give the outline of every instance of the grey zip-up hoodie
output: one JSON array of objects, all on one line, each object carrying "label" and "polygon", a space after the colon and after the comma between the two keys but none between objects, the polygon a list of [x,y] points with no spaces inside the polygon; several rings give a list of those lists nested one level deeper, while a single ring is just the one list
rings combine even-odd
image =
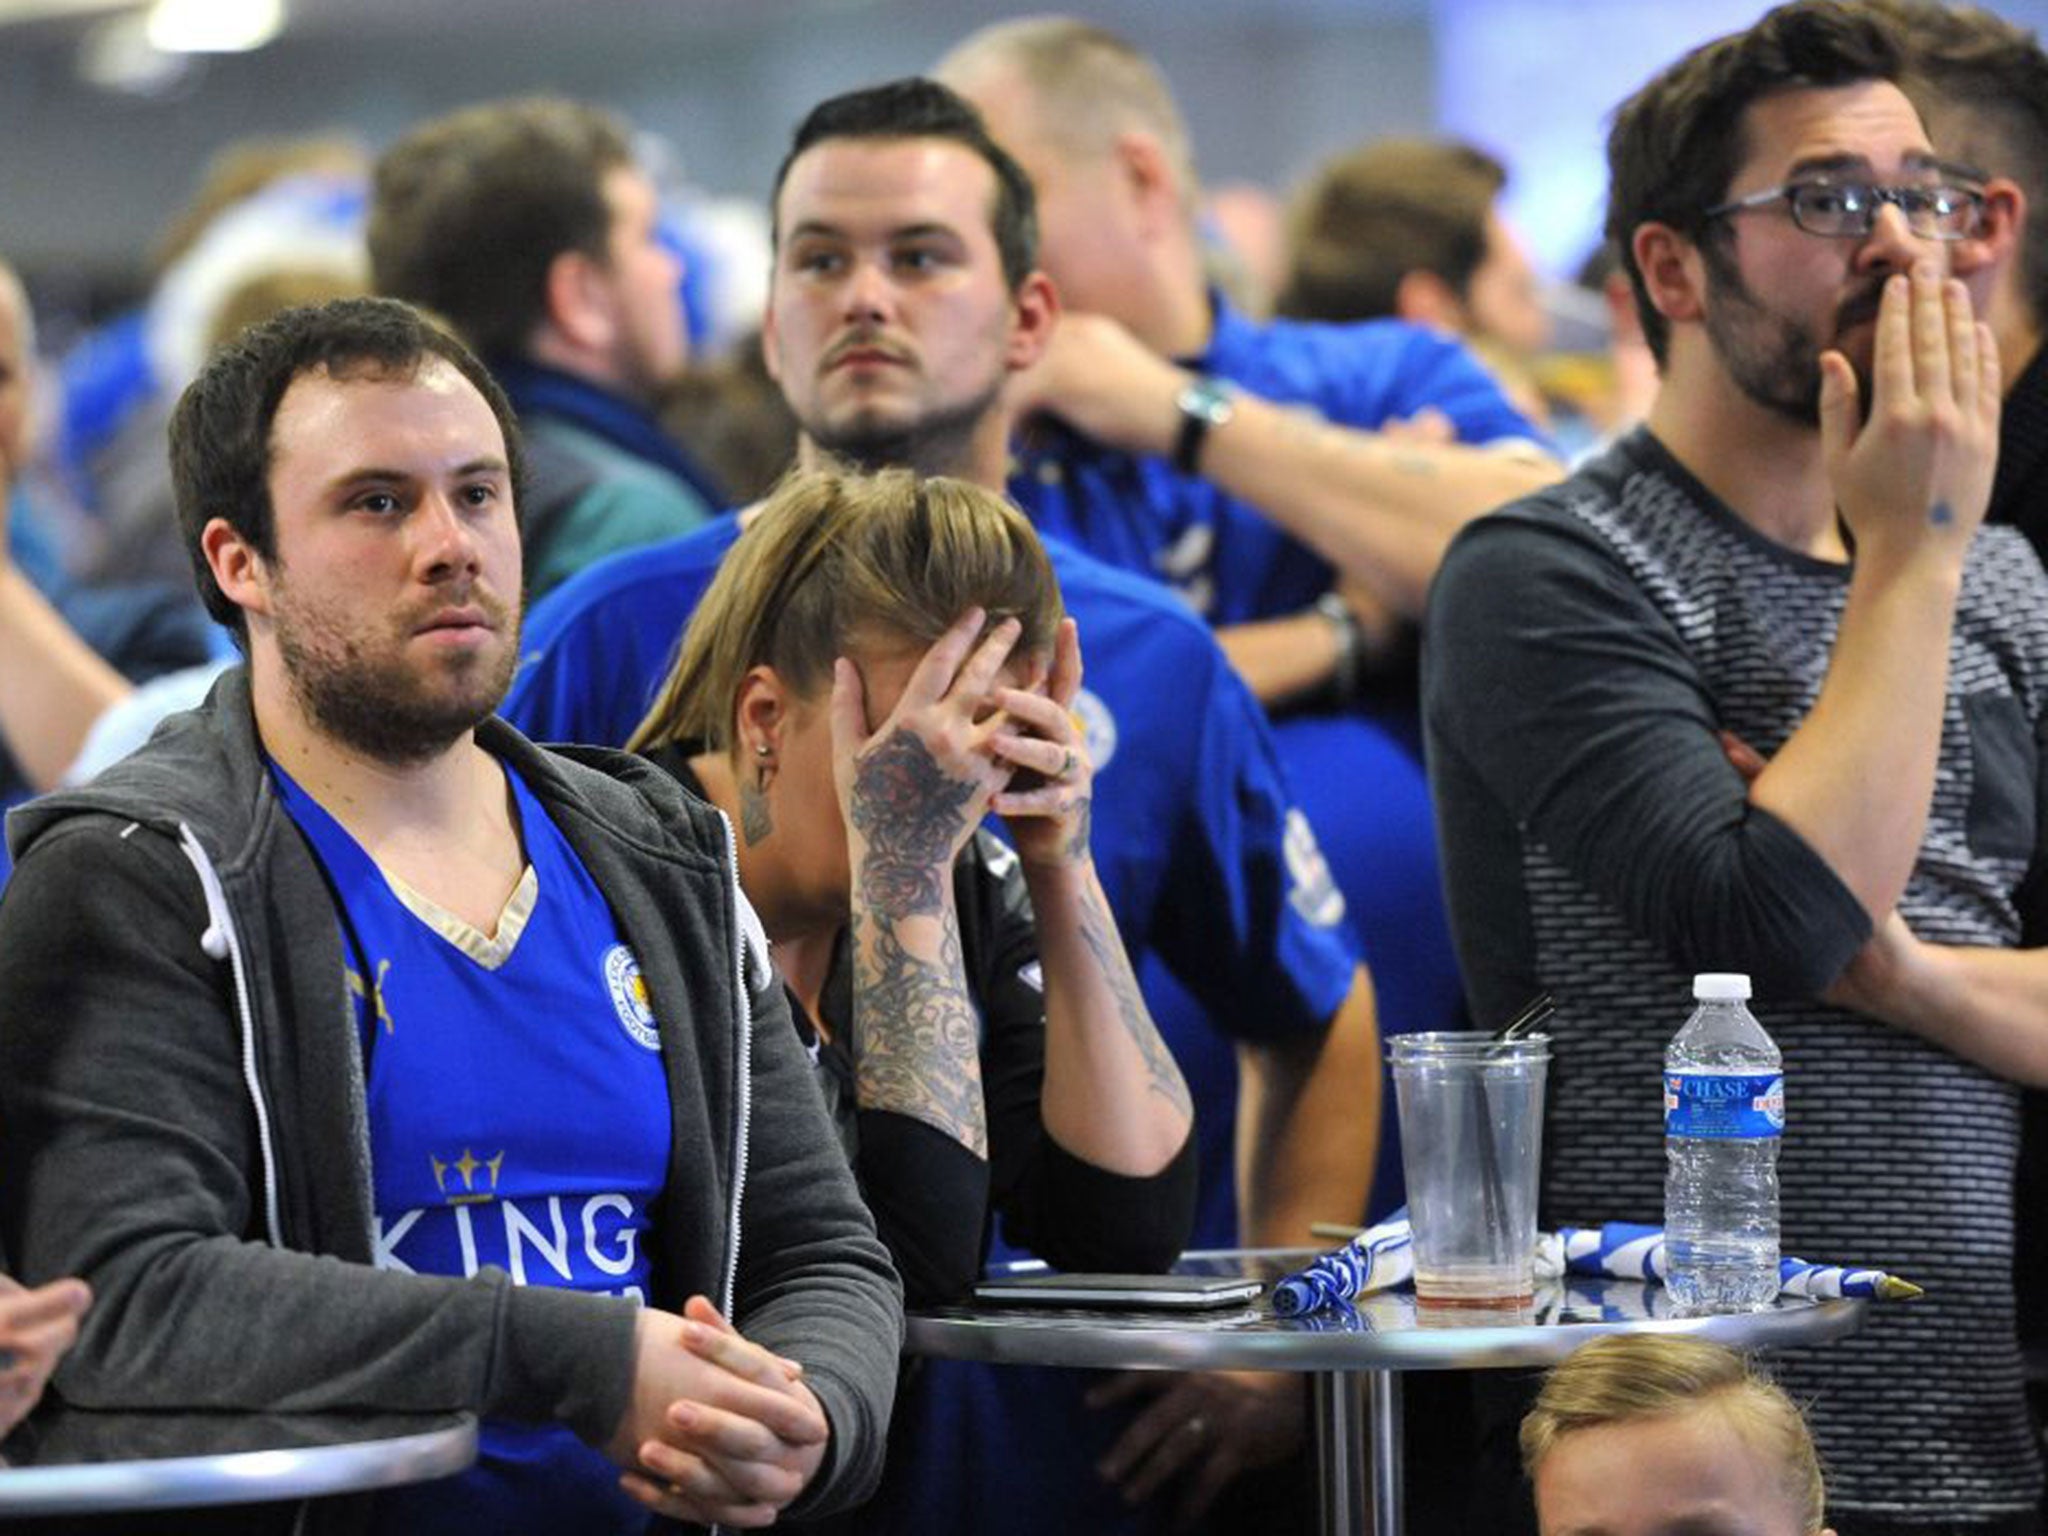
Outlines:
[{"label": "grey zip-up hoodie", "polygon": [[[371,1183],[361,1064],[334,903],[310,848],[275,795],[254,731],[246,671],[235,668],[195,713],[171,718],[147,747],[85,787],[20,808],[6,826],[18,867],[0,907],[0,1238],[28,1282],[77,1273],[97,1298],[54,1390],[76,1406],[135,1409],[452,1410],[568,1426],[593,1444],[609,1437],[629,1400],[635,1310],[630,1302],[513,1283],[496,1269],[468,1281],[371,1270]],[[801,1363],[834,1428],[829,1459],[790,1514],[822,1513],[865,1497],[879,1473],[902,1333],[900,1288],[842,1156],[737,880],[726,823],[656,770],[620,753],[543,751],[494,719],[478,741],[520,771],[604,893],[640,964],[662,1037],[674,1128],[667,1177],[650,1233],[654,1304],[674,1309],[699,1292],[719,1303],[748,1337]]]}]

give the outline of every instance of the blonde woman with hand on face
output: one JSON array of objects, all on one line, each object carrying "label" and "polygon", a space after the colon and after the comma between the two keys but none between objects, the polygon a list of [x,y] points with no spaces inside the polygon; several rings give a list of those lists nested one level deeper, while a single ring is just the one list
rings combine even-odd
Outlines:
[{"label": "blonde woman with hand on face", "polygon": [[[741,886],[761,917],[844,1145],[913,1303],[957,1298],[979,1273],[995,1213],[1013,1241],[1068,1269],[1162,1270],[1176,1257],[1191,1220],[1194,1178],[1189,1093],[1140,996],[1088,852],[1091,763],[1071,706],[1082,676],[1078,637],[1031,526],[998,496],[962,482],[889,471],[869,478],[814,471],[784,482],[732,549],[689,627],[670,678],[632,744],[726,811],[737,826]],[[1011,847],[981,828],[990,811],[1003,819]]]}]

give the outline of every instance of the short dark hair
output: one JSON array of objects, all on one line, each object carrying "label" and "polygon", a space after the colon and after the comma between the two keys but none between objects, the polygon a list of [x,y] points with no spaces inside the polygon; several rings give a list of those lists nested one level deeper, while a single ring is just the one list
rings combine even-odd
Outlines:
[{"label": "short dark hair", "polygon": [[1014,291],[1037,266],[1038,228],[1035,193],[1031,181],[1016,160],[991,137],[977,109],[949,87],[924,77],[909,77],[829,98],[813,109],[798,126],[773,181],[770,204],[775,247],[780,248],[779,197],[793,163],[820,142],[839,139],[940,139],[962,144],[990,166],[997,186],[989,219],[1007,282]]},{"label": "short dark hair", "polygon": [[2020,283],[2037,321],[2048,319],[2048,56],[2034,33],[1976,6],[1951,7],[1932,0],[1865,0],[1870,9],[1894,28],[1906,53],[1906,71],[1900,83],[1920,111],[1943,158],[1967,164],[1986,178],[2005,175],[2019,184],[2027,200],[2026,224],[2019,254]]},{"label": "short dark hair", "polygon": [[1839,87],[1874,80],[1898,81],[1904,67],[1896,38],[1879,20],[1844,0],[1794,0],[1771,11],[1750,28],[1701,46],[1655,77],[1617,110],[1608,141],[1610,195],[1605,234],[1615,243],[1632,283],[1647,342],[1661,365],[1668,350],[1669,324],[1652,304],[1632,247],[1632,233],[1645,222],[1662,222],[1699,244],[1714,236],[1704,212],[1722,202],[1751,147],[1744,114],[1758,99],[1788,89]]},{"label": "short dark hair", "polygon": [[461,341],[403,302],[378,298],[348,298],[286,310],[246,330],[214,354],[179,399],[169,424],[169,451],[178,520],[203,603],[211,616],[246,640],[245,616],[216,583],[200,542],[204,528],[218,516],[266,560],[275,558],[274,510],[269,491],[273,424],[279,404],[295,379],[315,371],[336,379],[408,379],[431,357],[447,361],[484,396],[504,436],[515,506],[519,504],[524,468],[513,409],[497,382]]},{"label": "short dark hair", "polygon": [[1488,218],[1508,176],[1502,163],[1473,146],[1455,141],[1396,138],[1377,141],[1344,153],[1324,165],[1296,196],[1289,217],[1290,265],[1275,306],[1279,314],[1302,319],[1355,320],[1393,315],[1402,278],[1419,270],[1437,275],[1463,299],[1488,250]]},{"label": "short dark hair", "polygon": [[497,360],[522,357],[546,313],[546,277],[556,257],[571,249],[608,263],[613,210],[604,195],[603,179],[612,170],[634,164],[630,143],[622,126],[598,109],[561,99],[537,98],[478,105],[426,123],[393,145],[375,164],[366,234],[375,291],[426,307],[445,319],[483,356]]}]

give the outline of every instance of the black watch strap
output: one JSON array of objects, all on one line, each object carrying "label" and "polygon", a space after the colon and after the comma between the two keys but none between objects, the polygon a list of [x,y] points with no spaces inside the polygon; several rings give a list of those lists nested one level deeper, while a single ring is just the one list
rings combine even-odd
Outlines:
[{"label": "black watch strap", "polygon": [[1181,422],[1170,461],[1176,472],[1186,475],[1198,475],[1201,450],[1210,431],[1227,423],[1235,412],[1234,387],[1224,380],[1205,375],[1198,376],[1179,393],[1175,401],[1181,415]]}]

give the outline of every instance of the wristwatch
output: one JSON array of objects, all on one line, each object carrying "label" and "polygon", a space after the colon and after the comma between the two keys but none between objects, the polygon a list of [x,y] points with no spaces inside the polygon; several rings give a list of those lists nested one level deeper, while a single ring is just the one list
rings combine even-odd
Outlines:
[{"label": "wristwatch", "polygon": [[1330,701],[1339,705],[1349,704],[1356,695],[1367,658],[1367,646],[1363,629],[1355,613],[1337,592],[1331,590],[1317,598],[1311,609],[1331,626],[1336,647],[1336,653],[1327,692]]},{"label": "wristwatch", "polygon": [[1225,380],[1200,374],[1181,390],[1175,401],[1181,416],[1181,422],[1170,462],[1177,473],[1196,476],[1202,447],[1209,432],[1226,424],[1235,413],[1235,388]]}]

